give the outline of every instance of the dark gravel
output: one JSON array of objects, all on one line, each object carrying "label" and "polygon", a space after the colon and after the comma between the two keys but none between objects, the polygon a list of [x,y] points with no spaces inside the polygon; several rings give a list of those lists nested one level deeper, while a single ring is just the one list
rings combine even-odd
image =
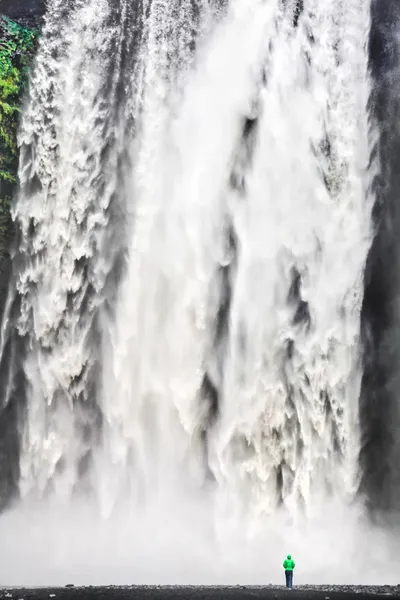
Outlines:
[{"label": "dark gravel", "polygon": [[353,598],[376,598],[376,596],[393,596],[400,597],[400,586],[299,586],[290,591],[285,588],[267,585],[262,587],[256,586],[234,586],[230,587],[206,586],[181,587],[169,586],[142,586],[120,587],[115,586],[103,587],[80,587],[66,586],[62,588],[43,588],[27,589],[23,588],[13,589],[9,588],[0,590],[0,600],[162,600],[243,600],[247,599],[256,600],[279,600],[294,597],[298,600],[349,600]]}]

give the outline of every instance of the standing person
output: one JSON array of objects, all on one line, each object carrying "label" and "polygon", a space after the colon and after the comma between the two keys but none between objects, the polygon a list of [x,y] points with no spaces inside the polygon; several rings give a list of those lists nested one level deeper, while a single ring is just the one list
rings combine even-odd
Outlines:
[{"label": "standing person", "polygon": [[285,570],[286,584],[287,589],[292,589],[293,577],[293,570],[295,567],[295,563],[290,554],[289,554],[283,563],[283,566]]}]

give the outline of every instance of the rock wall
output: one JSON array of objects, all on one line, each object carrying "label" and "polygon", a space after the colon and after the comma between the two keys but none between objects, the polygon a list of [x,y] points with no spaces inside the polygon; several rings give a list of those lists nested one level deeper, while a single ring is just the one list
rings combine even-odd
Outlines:
[{"label": "rock wall", "polygon": [[0,0],[0,15],[6,16],[26,27],[35,28],[39,26],[45,11],[46,0]]},{"label": "rock wall", "polygon": [[[18,147],[17,138],[22,100],[28,84],[29,68],[36,50],[39,33],[39,28],[33,28],[22,25],[23,22],[39,25],[43,12],[38,13],[39,5],[34,6],[28,1],[31,11],[28,17],[28,12],[20,12],[20,21],[16,22],[7,16],[0,16],[0,315],[5,301],[11,268],[10,249],[13,236],[13,225],[10,212],[12,200],[16,191],[18,172]],[[18,0],[3,0],[0,5],[1,9],[8,8],[13,4],[13,14],[20,10]]]}]

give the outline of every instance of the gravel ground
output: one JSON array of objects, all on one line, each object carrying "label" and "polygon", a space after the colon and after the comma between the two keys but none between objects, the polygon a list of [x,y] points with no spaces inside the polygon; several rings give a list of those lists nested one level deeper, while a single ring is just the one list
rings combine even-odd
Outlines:
[{"label": "gravel ground", "polygon": [[269,586],[243,586],[221,587],[212,586],[202,587],[142,586],[120,587],[113,586],[105,587],[80,587],[66,586],[62,588],[35,588],[31,589],[19,588],[0,589],[0,600],[243,600],[278,600],[292,596],[299,600],[349,600],[353,598],[374,598],[378,595],[383,596],[395,596],[400,597],[400,585],[392,586],[299,586],[290,591],[283,587]]}]

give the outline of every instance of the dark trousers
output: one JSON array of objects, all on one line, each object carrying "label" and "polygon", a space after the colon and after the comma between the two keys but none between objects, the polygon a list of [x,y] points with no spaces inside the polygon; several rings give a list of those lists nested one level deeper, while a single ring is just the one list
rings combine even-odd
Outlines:
[{"label": "dark trousers", "polygon": [[286,587],[290,589],[292,588],[293,576],[293,571],[291,570],[285,570],[286,583]]}]

